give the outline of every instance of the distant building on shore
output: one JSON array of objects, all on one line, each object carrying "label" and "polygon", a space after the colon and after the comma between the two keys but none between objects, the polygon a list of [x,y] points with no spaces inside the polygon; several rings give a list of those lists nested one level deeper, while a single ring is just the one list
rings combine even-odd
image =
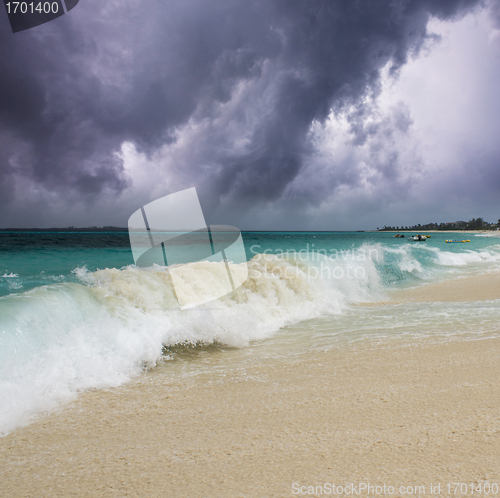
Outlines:
[{"label": "distant building on shore", "polygon": [[457,221],[455,222],[449,222],[444,224],[448,227],[457,228],[465,227],[464,228],[467,226],[467,222],[465,221]]},{"label": "distant building on shore", "polygon": [[409,231],[436,230],[495,230],[498,226],[500,229],[500,220],[496,223],[488,223],[481,217],[479,218],[473,218],[467,222],[468,221],[459,221],[443,223],[429,223],[425,225],[418,224],[413,226],[400,226],[393,227],[389,226],[385,226],[382,229],[376,228],[380,231]]}]

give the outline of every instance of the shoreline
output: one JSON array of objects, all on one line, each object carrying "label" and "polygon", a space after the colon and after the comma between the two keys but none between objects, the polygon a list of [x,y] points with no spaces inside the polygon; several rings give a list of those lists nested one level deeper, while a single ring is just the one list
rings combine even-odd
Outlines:
[{"label": "shoreline", "polygon": [[384,230],[374,231],[377,233],[416,233],[414,234],[423,233],[455,233],[476,234],[495,234],[500,236],[500,231],[494,230],[446,230],[426,229],[420,230]]},{"label": "shoreline", "polygon": [[[428,496],[431,483],[443,487],[449,482],[500,484],[500,433],[497,420],[500,409],[500,326],[490,337],[474,339],[454,338],[391,338],[377,343],[372,340],[331,346],[328,350],[304,352],[269,358],[241,354],[242,350],[208,351],[161,364],[122,387],[84,392],[75,400],[0,439],[0,479],[5,496],[154,497],[226,497],[295,496],[292,486],[369,482],[373,485],[424,486]],[[372,303],[374,307],[403,302],[473,301],[500,299],[500,272],[451,279],[397,292],[388,303]]]},{"label": "shoreline", "polygon": [[500,299],[500,271],[496,271],[477,275],[462,276],[454,278],[450,278],[439,282],[432,282],[415,287],[394,291],[389,301],[381,303],[374,303],[370,305],[391,304],[407,302],[469,302],[495,300]]},{"label": "shoreline", "polygon": [[125,387],[87,393],[65,408],[1,439],[0,450],[4,463],[0,471],[3,490],[7,496],[189,496],[293,496],[292,486],[331,483],[369,482],[380,485],[425,485],[451,482],[500,483],[500,433],[497,422],[500,405],[498,381],[500,374],[500,338],[444,342],[421,340],[338,348],[326,352],[298,354],[295,358],[263,360],[241,369],[236,365],[225,371],[215,370],[177,379],[168,374],[168,361]]}]

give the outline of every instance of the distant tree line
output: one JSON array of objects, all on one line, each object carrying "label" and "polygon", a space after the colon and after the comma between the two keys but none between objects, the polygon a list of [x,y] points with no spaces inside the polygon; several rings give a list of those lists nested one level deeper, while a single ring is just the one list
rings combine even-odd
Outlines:
[{"label": "distant tree line", "polygon": [[467,222],[465,221],[461,221],[442,223],[430,223],[423,225],[419,224],[411,226],[395,226],[393,227],[389,226],[385,226],[382,228],[376,228],[380,231],[407,231],[440,230],[495,230],[500,227],[500,219],[495,223],[488,223],[481,217],[477,218],[473,218]]}]

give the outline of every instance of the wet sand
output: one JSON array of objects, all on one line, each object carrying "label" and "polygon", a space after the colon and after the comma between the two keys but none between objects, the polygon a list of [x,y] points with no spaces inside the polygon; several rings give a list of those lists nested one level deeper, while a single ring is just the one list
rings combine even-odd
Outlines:
[{"label": "wet sand", "polygon": [[465,302],[491,300],[500,299],[500,273],[495,272],[443,281],[401,291],[394,295],[394,301],[399,302]]},{"label": "wet sand", "polygon": [[[208,368],[198,368],[196,360],[164,364],[122,388],[83,393],[76,401],[56,412],[0,439],[0,496],[159,497],[272,497],[302,496],[293,492],[310,485],[360,483],[394,486],[399,497],[399,486],[425,486],[425,496],[430,495],[430,485],[441,484],[441,495],[447,495],[447,483],[500,483],[500,338],[482,340],[439,342],[428,339],[391,340],[382,344],[366,343],[335,348],[328,351],[298,354],[292,357],[241,362],[229,353],[210,357]],[[499,275],[488,277],[488,300],[500,289]],[[446,299],[459,296],[451,289]],[[475,289],[482,294],[485,280]],[[469,285],[469,300],[475,297]],[[183,370],[183,375],[175,375],[175,369]]]}]

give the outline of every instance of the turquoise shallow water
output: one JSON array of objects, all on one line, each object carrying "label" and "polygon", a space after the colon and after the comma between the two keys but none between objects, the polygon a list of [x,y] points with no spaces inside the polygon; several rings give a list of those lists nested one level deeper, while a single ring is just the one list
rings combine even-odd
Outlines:
[{"label": "turquoise shallow water", "polygon": [[[476,303],[436,303],[377,306],[362,306],[369,301],[377,302],[396,289],[500,269],[500,238],[468,236],[472,242],[464,244],[446,244],[446,238],[462,238],[461,234],[434,233],[426,243],[394,238],[392,233],[325,232],[243,232],[250,276],[236,293],[191,310],[179,311],[165,268],[139,269],[134,266],[127,232],[0,232],[0,398],[0,431],[4,433],[84,389],[119,385],[165,358],[175,356],[179,344],[215,344],[223,348],[245,348],[261,356],[292,354],[306,350],[324,349],[341,342],[413,336],[451,336],[460,334],[471,339],[496,334],[500,318],[499,301]],[[211,286],[218,266],[196,265],[183,275],[183,286]]]},{"label": "turquoise shallow water", "polygon": [[[370,247],[375,251],[379,243],[384,249],[379,266],[385,265],[381,274],[386,284],[398,282],[412,285],[420,280],[456,272],[481,270],[485,263],[494,263],[500,249],[500,237],[471,237],[469,244],[446,244],[445,239],[463,239],[461,233],[434,233],[425,243],[411,242],[406,239],[395,239],[392,233],[337,232],[247,232],[243,236],[248,260],[260,253],[278,254],[295,252],[307,262],[314,258],[314,254],[327,256],[341,261],[355,258],[355,251],[364,247],[368,253]],[[35,287],[60,282],[79,282],[74,271],[78,268],[86,268],[90,271],[107,268],[120,268],[133,264],[132,256],[127,232],[24,232],[0,232],[0,296],[26,291]],[[494,258],[488,261],[487,252]]]}]

